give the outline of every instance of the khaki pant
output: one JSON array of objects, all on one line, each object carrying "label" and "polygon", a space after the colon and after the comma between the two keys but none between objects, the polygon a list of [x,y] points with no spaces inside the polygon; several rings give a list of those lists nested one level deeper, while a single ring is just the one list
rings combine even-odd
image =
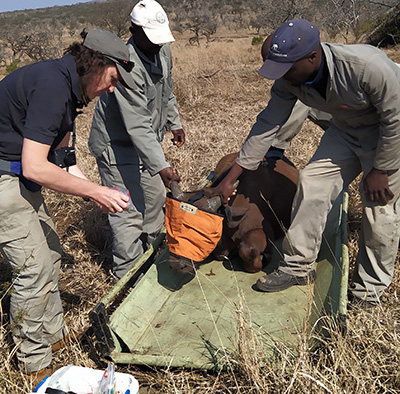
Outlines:
[{"label": "khaki pant", "polygon": [[[114,155],[110,146],[97,161],[102,184],[111,188],[117,187],[121,190],[129,190],[133,205],[129,210],[121,213],[109,213],[108,217],[113,235],[113,273],[120,278],[132,268],[164,226],[164,215],[163,208],[165,203],[166,191],[161,178],[158,174],[152,177],[149,172],[137,163],[120,159]],[[115,164],[121,162],[125,164]]]},{"label": "khaki pant", "polygon": [[62,306],[58,286],[58,281],[61,257],[61,249],[58,237],[40,192],[33,193],[28,191],[22,184],[17,176],[9,175],[0,175],[0,250],[7,261],[11,264],[13,272],[13,291],[11,295],[10,317],[13,324],[12,333],[15,344],[18,348],[17,357],[22,368],[29,372],[39,370],[49,365],[52,358],[51,345],[63,338],[67,330],[64,323]]},{"label": "khaki pant", "polygon": [[[334,202],[343,189],[347,187],[362,171],[365,177],[373,166],[375,151],[364,151],[362,147],[362,141],[356,144],[346,138],[346,135],[330,127],[322,138],[319,147],[308,165],[301,171],[296,195],[293,203],[292,216],[292,222],[283,244],[285,264],[281,269],[285,272],[300,276],[304,275],[313,265],[321,245],[322,234],[326,224],[327,216]],[[356,262],[356,267],[353,279],[355,286],[352,293],[358,297],[373,302],[378,300],[384,290],[388,287],[392,280],[399,241],[400,213],[399,215],[400,171],[395,171],[389,175],[389,187],[395,196],[385,207],[366,199],[361,182],[360,190],[363,206],[362,226],[359,241],[359,251]]]}]

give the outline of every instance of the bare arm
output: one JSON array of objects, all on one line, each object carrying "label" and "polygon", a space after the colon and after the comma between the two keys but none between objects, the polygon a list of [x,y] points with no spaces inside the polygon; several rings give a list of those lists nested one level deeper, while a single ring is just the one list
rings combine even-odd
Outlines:
[{"label": "bare arm", "polygon": [[229,197],[232,193],[234,188],[234,184],[237,179],[242,173],[243,169],[240,165],[235,162],[226,176],[214,189],[213,195],[220,195],[224,205],[229,201]]},{"label": "bare arm", "polygon": [[126,202],[130,198],[118,191],[98,185],[87,180],[69,173],[51,163],[47,159],[50,146],[24,138],[22,154],[22,169],[24,176],[28,179],[53,190],[68,194],[79,196],[91,199],[103,212],[121,212],[129,208]]}]

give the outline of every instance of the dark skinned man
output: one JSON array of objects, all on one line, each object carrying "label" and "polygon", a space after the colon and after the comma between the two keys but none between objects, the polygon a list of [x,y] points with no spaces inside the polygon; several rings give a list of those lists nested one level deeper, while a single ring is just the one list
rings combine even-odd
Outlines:
[{"label": "dark skinned man", "polygon": [[161,145],[166,130],[171,130],[173,134],[173,143],[179,147],[185,142],[185,135],[181,124],[173,89],[171,52],[168,43],[175,41],[170,30],[167,16],[160,4],[153,0],[142,0],[134,6],[131,15],[131,37],[127,44],[132,60],[136,66],[131,74],[136,84],[136,89],[129,90],[119,83],[114,93],[105,92],[100,98],[96,107],[89,142],[90,151],[96,157],[103,185],[129,191],[132,200],[131,209],[121,213],[110,213],[108,217],[113,232],[113,272],[119,279],[133,266],[163,227],[164,221],[165,186],[169,186],[172,180],[181,180],[176,170],[171,168],[165,158]]},{"label": "dark skinned man", "polygon": [[311,161],[300,174],[297,193],[293,204],[292,221],[283,244],[284,257],[278,270],[259,279],[256,285],[260,291],[279,291],[295,285],[304,285],[315,280],[314,264],[321,244],[321,240],[328,214],[335,199],[361,172],[363,176],[360,190],[363,206],[363,216],[352,293],[355,298],[371,304],[377,304],[382,293],[391,283],[399,239],[399,226],[398,201],[400,189],[400,158],[398,154],[400,143],[400,68],[380,50],[368,45],[348,45],[321,43],[318,28],[307,20],[291,20],[279,27],[273,34],[268,56],[258,73],[262,76],[275,81],[267,108],[260,114],[241,150],[239,157],[227,177],[215,192],[221,194],[226,202],[235,180],[242,172],[242,168],[255,169],[280,128],[286,123],[298,99],[307,106],[332,114],[332,121]]}]

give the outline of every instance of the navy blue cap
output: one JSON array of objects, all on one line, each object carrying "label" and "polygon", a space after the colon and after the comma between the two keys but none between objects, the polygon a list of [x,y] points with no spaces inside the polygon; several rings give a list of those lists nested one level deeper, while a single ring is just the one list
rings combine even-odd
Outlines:
[{"label": "navy blue cap", "polygon": [[274,80],[281,78],[286,74],[295,62],[303,58],[319,46],[320,40],[320,34],[317,27],[307,20],[303,19],[288,20],[274,32],[270,45],[268,56],[263,65],[258,72],[263,77]]}]

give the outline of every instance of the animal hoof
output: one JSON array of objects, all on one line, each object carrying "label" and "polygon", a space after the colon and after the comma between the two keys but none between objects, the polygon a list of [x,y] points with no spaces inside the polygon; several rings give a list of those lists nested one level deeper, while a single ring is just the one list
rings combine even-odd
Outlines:
[{"label": "animal hoof", "polygon": [[191,261],[185,259],[181,259],[173,257],[170,257],[168,261],[170,268],[175,271],[184,274],[188,274],[195,275],[195,271],[196,267],[195,265],[196,264]]}]

